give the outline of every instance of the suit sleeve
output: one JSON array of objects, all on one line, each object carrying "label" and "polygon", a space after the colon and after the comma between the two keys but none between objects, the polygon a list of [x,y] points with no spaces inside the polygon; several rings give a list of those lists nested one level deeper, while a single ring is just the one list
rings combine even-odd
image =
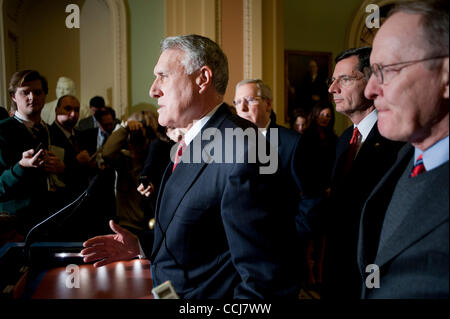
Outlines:
[{"label": "suit sleeve", "polygon": [[276,192],[269,186],[276,185],[275,175],[260,175],[256,164],[252,165],[236,164],[231,175],[229,176],[222,200],[222,216],[232,260],[241,278],[241,283],[235,288],[234,298],[257,298],[297,296],[298,290],[298,283],[297,278],[299,274],[296,259],[297,254],[295,250],[288,252],[286,247],[291,245],[294,232],[294,220],[290,221],[290,214],[276,213],[272,203]]}]

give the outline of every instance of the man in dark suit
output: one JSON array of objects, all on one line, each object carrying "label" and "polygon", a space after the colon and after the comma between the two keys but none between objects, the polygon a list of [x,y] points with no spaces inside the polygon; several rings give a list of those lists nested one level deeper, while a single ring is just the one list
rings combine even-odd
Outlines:
[{"label": "man in dark suit", "polygon": [[300,155],[299,143],[301,135],[294,131],[276,124],[276,118],[272,108],[272,92],[269,86],[259,79],[250,79],[239,82],[236,87],[235,96],[233,103],[239,116],[250,121],[257,126],[262,134],[270,141],[271,133],[276,133],[278,138],[276,144],[278,147],[279,161],[281,174],[283,175],[282,182],[279,186],[285,190],[280,193],[285,194],[285,201],[280,200],[280,210],[297,216],[298,205],[300,200],[301,184],[298,175],[298,159]]},{"label": "man in dark suit", "polygon": [[[237,115],[254,123],[265,137],[270,141],[271,133],[276,131],[280,170],[282,177],[280,185],[277,186],[284,197],[279,199],[279,210],[288,214],[293,214],[296,218],[296,222],[299,240],[299,244],[302,244],[302,225],[306,222],[301,214],[298,214],[298,210],[302,188],[299,176],[299,166],[300,148],[299,146],[301,135],[294,131],[276,124],[276,117],[272,109],[272,92],[269,86],[259,79],[248,79],[240,82],[236,85],[235,96],[233,103],[236,109]],[[299,245],[297,255],[303,255],[303,247]]]},{"label": "man in dark suit", "polygon": [[379,133],[377,127],[377,113],[372,102],[364,97],[364,90],[368,79],[363,73],[365,68],[369,67],[370,47],[346,50],[337,56],[333,77],[330,81],[329,91],[333,96],[337,111],[347,116],[354,123],[339,138],[336,149],[336,160],[332,179],[330,201],[324,217],[326,240],[323,269],[323,298],[360,298],[361,278],[358,270],[356,255],[360,216],[363,205],[371,191],[394,162],[398,151],[402,145],[384,138]]},{"label": "man in dark suit", "polygon": [[[50,143],[50,139],[47,125],[40,119],[40,112],[44,106],[48,87],[46,79],[35,70],[25,70],[14,73],[10,81],[9,92],[12,102],[17,109],[13,117],[1,121],[0,126],[0,211],[16,216],[18,223],[18,231],[23,235],[35,224],[43,219],[56,208],[49,199],[54,190],[49,187],[48,181],[49,175],[61,173],[64,169],[64,163],[52,152],[47,150]],[[40,150],[36,150],[39,145],[43,146]]]},{"label": "man in dark suit", "polygon": [[379,113],[378,128],[383,136],[392,140],[409,142],[400,152],[397,161],[372,192],[365,205],[361,220],[358,250],[358,261],[361,275],[365,280],[362,290],[362,298],[448,298],[449,294],[449,44],[449,2],[440,0],[406,3],[394,8],[376,35],[370,58],[372,73],[364,94],[373,101]]},{"label": "man in dark suit", "polygon": [[100,110],[105,108],[105,102],[102,96],[96,96],[92,98],[91,98],[89,103],[89,107],[91,115],[79,121],[77,128],[78,130],[82,131],[86,130],[100,127],[100,126],[94,115],[96,111]]},{"label": "man in dark suit", "polygon": [[[152,276],[155,286],[169,279],[181,298],[232,298],[297,297],[298,289],[296,256],[287,247],[295,235],[293,217],[275,212],[273,196],[277,194],[271,186],[276,184],[277,174],[266,174],[265,168],[272,169],[261,165],[259,160],[252,163],[249,159],[256,151],[257,143],[249,142],[239,146],[226,138],[227,133],[243,131],[256,137],[257,129],[252,123],[232,114],[223,99],[228,80],[228,67],[227,58],[217,44],[207,38],[195,35],[166,38],[162,44],[162,52],[154,71],[156,78],[150,90],[150,95],[158,100],[159,123],[164,126],[185,127],[194,122],[184,137],[184,151],[177,151],[176,166],[171,163],[166,170],[158,197],[154,243],[151,255],[143,241],[142,246],[152,265]],[[120,259],[134,257],[140,253],[138,241],[127,232],[111,223],[116,235],[102,236],[87,241],[83,252],[86,261],[104,258],[96,266]],[[220,162],[235,156],[240,158],[229,162]],[[262,136],[258,141],[265,145],[266,139]],[[277,161],[277,153],[270,157]]]},{"label": "man in dark suit", "polygon": [[49,128],[51,140],[51,144],[55,147],[57,147],[63,151],[63,161],[66,167],[63,173],[59,177],[64,184],[61,190],[62,193],[60,199],[69,201],[82,192],[87,186],[87,170],[89,159],[89,153],[85,150],[80,149],[78,132],[74,128],[79,118],[80,104],[76,97],[70,95],[66,95],[59,98],[56,105],[55,114],[55,120]]}]

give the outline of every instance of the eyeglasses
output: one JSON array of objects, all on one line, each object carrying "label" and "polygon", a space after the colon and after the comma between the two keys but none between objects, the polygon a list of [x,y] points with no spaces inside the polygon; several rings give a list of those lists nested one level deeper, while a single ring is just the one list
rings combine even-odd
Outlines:
[{"label": "eyeglasses", "polygon": [[365,68],[364,73],[368,79],[373,73],[377,80],[378,84],[388,84],[392,79],[397,72],[404,68],[420,62],[431,60],[445,58],[449,55],[445,56],[440,56],[432,57],[416,60],[402,62],[386,65],[378,64],[374,64],[369,68]]},{"label": "eyeglasses", "polygon": [[263,99],[264,98],[259,96],[253,97],[251,96],[247,96],[242,99],[235,100],[232,102],[234,106],[241,105],[239,104],[244,103],[244,101],[248,104],[254,105],[254,104],[258,103],[258,101]]},{"label": "eyeglasses", "polygon": [[350,87],[354,82],[363,78],[363,76],[355,76],[343,75],[336,78],[334,78],[334,77],[327,80],[327,84],[329,88],[335,81],[337,81],[337,85],[340,87]]}]

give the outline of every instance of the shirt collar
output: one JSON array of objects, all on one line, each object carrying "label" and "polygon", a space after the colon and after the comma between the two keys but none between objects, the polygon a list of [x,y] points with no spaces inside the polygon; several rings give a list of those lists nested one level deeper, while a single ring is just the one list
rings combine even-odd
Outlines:
[{"label": "shirt collar", "polygon": [[432,146],[425,150],[424,152],[417,148],[415,148],[414,163],[416,162],[419,155],[423,154],[423,162],[426,170],[428,171],[433,169],[449,161],[449,135],[436,143]]},{"label": "shirt collar", "polygon": [[377,110],[375,109],[370,113],[362,120],[356,125],[353,126],[358,128],[358,129],[362,137],[361,142],[361,143],[365,141],[376,122],[377,120]]},{"label": "shirt collar", "polygon": [[200,119],[194,122],[193,126],[185,133],[184,137],[184,141],[186,145],[190,145],[189,144],[201,130],[208,121],[215,113],[219,107],[222,103],[218,105],[211,111],[206,115]]},{"label": "shirt collar", "polygon": [[259,130],[264,137],[266,137],[268,129],[269,125],[270,127],[271,120],[270,118],[267,124],[264,128],[259,128]]},{"label": "shirt collar", "polygon": [[[29,120],[24,116],[17,110],[15,111],[14,117],[20,120],[25,126],[29,128],[33,128],[35,124],[34,122]],[[41,120],[40,119],[40,124],[44,126],[45,126],[45,123]]]}]

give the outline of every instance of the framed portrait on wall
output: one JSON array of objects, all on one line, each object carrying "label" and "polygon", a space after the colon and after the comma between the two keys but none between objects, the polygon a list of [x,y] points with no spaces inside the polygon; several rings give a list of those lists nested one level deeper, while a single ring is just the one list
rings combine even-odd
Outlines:
[{"label": "framed portrait on wall", "polygon": [[331,64],[332,52],[326,52],[300,51],[292,50],[285,50],[285,99],[286,103],[285,112],[285,122],[289,123],[295,109],[302,109],[308,114],[314,105],[321,100],[330,102],[328,91],[327,80],[331,75]]}]

